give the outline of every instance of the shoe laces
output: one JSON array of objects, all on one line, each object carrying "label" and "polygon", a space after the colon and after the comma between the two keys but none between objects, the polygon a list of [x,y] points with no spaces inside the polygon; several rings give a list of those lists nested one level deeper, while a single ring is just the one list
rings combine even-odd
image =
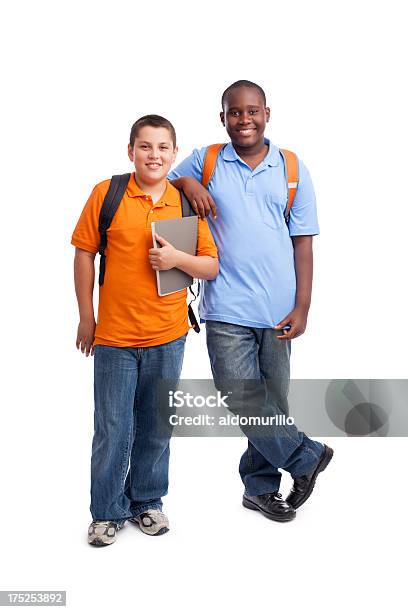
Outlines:
[{"label": "shoe laces", "polygon": [[275,493],[269,493],[268,495],[268,499],[272,499],[279,498],[277,499],[282,500],[282,494],[278,492],[273,492]]},{"label": "shoe laces", "polygon": [[123,528],[124,524],[119,524],[115,521],[107,520],[96,520],[98,521],[93,521],[92,524],[96,527],[101,526],[108,527],[111,523],[116,529],[118,531]]},{"label": "shoe laces", "polygon": [[165,517],[165,514],[161,511],[157,509],[148,509],[146,512],[147,514],[151,514],[155,516],[164,517]]},{"label": "shoe laces", "polygon": [[166,521],[167,519],[166,515],[161,511],[157,509],[149,509],[145,512],[141,514],[146,515],[154,522],[157,523],[157,522]]}]

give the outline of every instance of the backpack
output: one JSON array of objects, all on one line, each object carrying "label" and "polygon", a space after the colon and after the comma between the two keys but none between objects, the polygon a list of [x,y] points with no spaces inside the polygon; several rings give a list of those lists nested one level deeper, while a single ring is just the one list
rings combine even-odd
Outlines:
[{"label": "backpack", "polygon": [[[289,223],[290,210],[297,190],[299,179],[299,168],[298,159],[295,153],[285,149],[279,149],[279,150],[284,162],[284,167],[287,189],[287,200],[284,215],[286,223]],[[213,144],[208,147],[204,158],[202,178],[202,185],[207,189],[209,184],[213,177],[215,171],[218,155],[225,144]]]},{"label": "backpack", "polygon": [[[98,251],[100,255],[99,282],[99,286],[103,286],[106,266],[106,262],[105,249],[107,245],[107,231],[122,200],[129,181],[131,176],[130,172],[122,175],[113,175],[111,179],[109,188],[102,205],[99,217],[98,229],[100,236],[100,242]],[[193,216],[196,214],[193,210],[189,202],[183,192],[181,192],[181,197],[182,217]],[[188,306],[188,313],[190,322],[194,330],[198,333],[200,330],[198,323],[190,303]],[[192,292],[195,300],[196,295]]]}]

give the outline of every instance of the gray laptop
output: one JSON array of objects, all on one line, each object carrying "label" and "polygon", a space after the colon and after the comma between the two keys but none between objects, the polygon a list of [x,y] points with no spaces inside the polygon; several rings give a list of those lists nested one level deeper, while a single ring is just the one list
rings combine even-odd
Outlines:
[{"label": "gray laptop", "polygon": [[[160,248],[154,237],[156,233],[161,236],[177,249],[192,255],[196,255],[198,232],[198,216],[190,216],[180,218],[157,221],[152,223],[152,235],[154,248]],[[191,276],[176,268],[168,270],[156,271],[158,294],[162,296],[171,294],[186,288],[192,285],[194,280]]]}]

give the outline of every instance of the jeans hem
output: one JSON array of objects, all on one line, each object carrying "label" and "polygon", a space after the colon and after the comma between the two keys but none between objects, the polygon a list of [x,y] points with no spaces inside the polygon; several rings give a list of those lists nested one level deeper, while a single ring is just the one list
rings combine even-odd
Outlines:
[{"label": "jeans hem", "polygon": [[269,487],[267,490],[261,489],[261,491],[259,492],[249,492],[246,488],[244,491],[244,496],[251,496],[249,497],[259,496],[267,494],[275,494],[279,492],[279,488],[277,489],[271,490]]},{"label": "jeans hem", "polygon": [[97,521],[108,521],[113,522],[119,525],[123,525],[129,518],[132,518],[132,516],[126,516],[128,517],[117,519],[119,518],[96,518],[92,517],[92,522]]},{"label": "jeans hem", "polygon": [[153,504],[146,504],[141,506],[133,513],[132,518],[136,518],[140,516],[140,515],[148,510],[154,510],[152,509],[158,510],[162,510],[163,504],[155,503],[151,503]]},{"label": "jeans hem", "polygon": [[312,449],[308,448],[306,449],[310,451],[310,453],[314,455],[316,459],[316,461],[311,468],[306,471],[307,472],[301,471],[303,472],[298,474],[296,473],[292,473],[291,471],[291,475],[293,479],[299,478],[310,474],[315,470],[321,459],[323,455],[324,451],[324,446],[322,452],[320,455],[316,455],[316,454]]}]

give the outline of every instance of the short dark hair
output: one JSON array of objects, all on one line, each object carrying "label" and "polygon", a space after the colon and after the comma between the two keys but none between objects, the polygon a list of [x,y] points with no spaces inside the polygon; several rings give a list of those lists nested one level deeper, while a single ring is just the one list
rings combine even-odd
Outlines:
[{"label": "short dark hair", "polygon": [[263,100],[264,105],[266,106],[266,96],[264,91],[261,86],[255,83],[248,80],[238,80],[230,85],[223,93],[221,103],[223,109],[227,98],[230,92],[235,89],[243,87],[253,88],[257,89]]},{"label": "short dark hair", "polygon": [[166,128],[170,133],[174,148],[176,147],[176,133],[174,127],[169,120],[161,116],[152,114],[150,115],[146,115],[138,119],[133,125],[131,129],[129,143],[133,148],[135,139],[139,134],[140,129],[146,126],[155,127],[155,128],[162,127]]}]

